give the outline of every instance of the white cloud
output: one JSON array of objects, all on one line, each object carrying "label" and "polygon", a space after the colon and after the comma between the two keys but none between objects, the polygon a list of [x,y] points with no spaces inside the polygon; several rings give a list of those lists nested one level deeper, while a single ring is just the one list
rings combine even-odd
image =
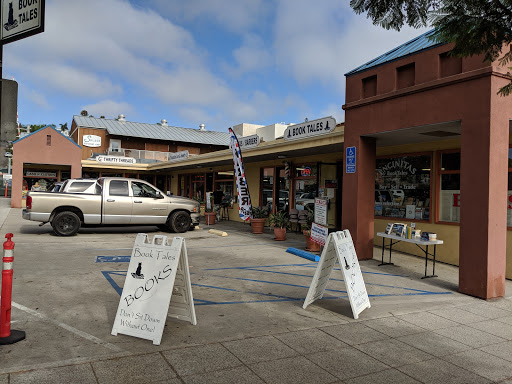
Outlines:
[{"label": "white cloud", "polygon": [[365,16],[355,14],[349,6],[338,0],[323,0],[320,7],[318,3],[307,0],[280,1],[277,10],[275,44],[276,59],[281,68],[289,70],[291,75],[296,81],[304,86],[317,82],[335,87],[339,92],[344,94],[345,86],[345,73],[426,31],[409,28],[404,28],[401,32],[385,30],[372,24]]},{"label": "white cloud", "polygon": [[34,104],[41,108],[48,110],[50,109],[50,105],[46,97],[43,95],[34,90],[27,90],[26,94],[24,95],[27,99],[31,100]]},{"label": "white cloud", "polygon": [[264,24],[268,17],[271,5],[268,1],[262,0],[185,0],[151,0],[150,3],[160,9],[162,13],[174,15],[175,19],[183,19],[189,22],[193,21],[199,23],[205,20],[216,22],[218,25],[229,31],[241,32],[249,30],[259,25]]},{"label": "white cloud", "polygon": [[321,111],[320,115],[322,116],[320,117],[330,116],[334,117],[336,121],[336,123],[340,123],[345,121],[345,115],[344,111],[341,107],[341,103],[340,105],[334,104],[328,104],[325,109]]},{"label": "white cloud", "polygon": [[86,105],[81,107],[81,110],[85,110],[91,115],[97,117],[104,116],[107,118],[117,118],[119,114],[123,114],[128,117],[134,111],[133,107],[129,104],[125,102],[118,102],[111,100],[104,100],[97,103]]},{"label": "white cloud", "polygon": [[261,73],[268,69],[273,64],[274,60],[269,48],[266,47],[264,41],[260,36],[253,34],[244,35],[244,40],[243,45],[233,51],[233,57],[236,65],[226,65],[226,72],[236,77],[249,72],[256,72]]}]

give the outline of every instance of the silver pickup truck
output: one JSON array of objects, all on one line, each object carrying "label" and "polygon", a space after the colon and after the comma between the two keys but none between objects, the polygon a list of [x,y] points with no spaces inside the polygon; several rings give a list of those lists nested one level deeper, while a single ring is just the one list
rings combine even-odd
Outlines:
[{"label": "silver pickup truck", "polygon": [[127,178],[111,178],[107,177],[98,179],[93,187],[81,192],[72,193],[30,191],[27,196],[26,207],[22,212],[22,217],[27,220],[38,221],[44,223],[50,222],[55,233],[61,236],[71,236],[77,233],[82,225],[98,226],[103,225],[157,225],[161,230],[182,233],[198,225],[199,221],[200,204],[195,200],[176,196],[167,196],[155,187],[142,180]]}]

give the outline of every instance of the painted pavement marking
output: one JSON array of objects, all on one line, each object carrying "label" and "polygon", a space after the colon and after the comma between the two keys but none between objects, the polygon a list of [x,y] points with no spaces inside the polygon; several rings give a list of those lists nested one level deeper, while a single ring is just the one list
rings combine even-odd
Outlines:
[{"label": "painted pavement marking", "polygon": [[54,320],[47,316],[41,313],[36,311],[17,303],[12,302],[12,306],[23,311],[32,315],[44,321],[51,323],[60,327],[78,336],[95,343],[105,347],[116,352],[125,352],[124,350],[114,345],[73,327],[58,321]]}]

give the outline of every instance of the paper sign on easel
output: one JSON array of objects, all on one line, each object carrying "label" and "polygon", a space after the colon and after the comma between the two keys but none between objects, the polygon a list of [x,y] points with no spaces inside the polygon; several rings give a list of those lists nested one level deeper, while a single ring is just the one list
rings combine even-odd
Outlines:
[{"label": "paper sign on easel", "polygon": [[365,309],[371,307],[359,264],[351,236],[348,230],[345,230],[329,234],[326,244],[319,261],[309,290],[303,306],[304,310],[310,304],[323,297],[328,282],[332,271],[337,260],[343,275],[345,284],[354,318],[358,319],[360,313]]},{"label": "paper sign on easel", "polygon": [[160,344],[167,316],[189,321],[195,326],[197,323],[193,301],[185,240],[181,237],[175,237],[170,246],[166,236],[155,235],[151,243],[146,234],[139,233],[136,238],[131,257],[130,262],[112,331],[112,336],[120,333],[153,341],[156,346]]}]

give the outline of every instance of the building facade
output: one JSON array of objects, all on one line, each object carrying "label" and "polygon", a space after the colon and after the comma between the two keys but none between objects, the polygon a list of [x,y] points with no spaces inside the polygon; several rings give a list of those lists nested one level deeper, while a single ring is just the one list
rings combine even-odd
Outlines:
[{"label": "building facade", "polygon": [[[504,296],[505,276],[512,277],[511,246],[509,211],[511,207],[507,199],[512,193],[510,182],[509,132],[512,115],[511,97],[501,97],[496,92],[511,80],[506,69],[495,63],[484,62],[482,57],[457,58],[449,55],[452,44],[436,44],[429,40],[431,31],[346,74],[346,115],[345,146],[357,148],[357,172],[344,175],[343,202],[343,224],[351,231],[360,258],[372,258],[376,231],[382,231],[388,222],[417,220],[423,229],[434,232],[446,243],[439,248],[439,259],[459,266],[459,291],[485,299]],[[410,246],[398,245],[397,250],[411,251]]]}]

